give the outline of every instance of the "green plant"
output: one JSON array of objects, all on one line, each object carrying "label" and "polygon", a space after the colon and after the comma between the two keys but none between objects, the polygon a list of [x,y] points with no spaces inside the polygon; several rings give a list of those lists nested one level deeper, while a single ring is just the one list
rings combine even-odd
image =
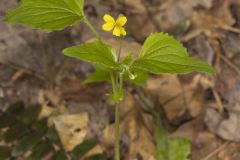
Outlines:
[{"label": "green plant", "polygon": [[[73,160],[78,160],[81,158],[89,151],[97,145],[97,141],[93,139],[86,140],[82,143],[76,146],[71,153],[65,152],[62,146],[58,135],[56,130],[52,127],[48,127],[48,119],[47,117],[40,119],[38,119],[40,113],[42,109],[41,105],[37,105],[26,107],[23,102],[17,102],[7,107],[5,111],[0,110],[0,141],[3,141],[0,146],[0,159],[3,159],[24,157],[24,159],[35,160],[39,160],[51,152],[53,154],[51,158],[53,160],[67,160],[69,156]],[[106,160],[106,157],[102,154],[98,154],[85,158],[88,159],[94,159],[94,157],[98,157],[101,160]],[[28,153],[31,151],[31,154]]]},{"label": "green plant", "polygon": [[172,138],[168,136],[168,133],[165,128],[166,128],[166,124],[162,122],[162,118],[159,116],[164,113],[159,113],[160,112],[164,112],[162,111],[157,112],[151,100],[138,88],[136,88],[134,95],[134,97],[139,104],[140,108],[146,113],[150,114],[153,118],[155,123],[156,123],[156,134],[156,160],[188,160],[188,157],[191,151],[191,146],[190,142],[186,139],[180,138]]},{"label": "green plant", "polygon": [[105,23],[102,28],[107,31],[113,30],[113,35],[119,37],[119,42],[120,46],[117,52],[110,46],[102,41],[100,35],[88,20],[83,10],[84,2],[83,0],[22,0],[19,6],[9,11],[5,19],[6,22],[14,24],[22,24],[34,28],[41,29],[48,32],[65,28],[81,21],[85,23],[92,31],[96,35],[97,40],[68,48],[63,51],[65,55],[90,62],[96,65],[96,72],[91,75],[85,82],[93,82],[106,81],[111,83],[113,91],[109,95],[115,103],[115,160],[120,160],[120,152],[119,141],[120,137],[119,132],[119,112],[120,104],[123,99],[123,86],[125,81],[136,83],[142,82],[147,77],[147,73],[159,74],[166,73],[177,73],[184,74],[192,72],[204,72],[212,74],[214,73],[214,69],[208,64],[202,61],[189,57],[186,49],[177,40],[165,33],[153,33],[147,38],[137,58],[130,53],[126,58],[121,58],[122,39],[126,34],[124,26],[127,22],[127,18],[120,15],[116,21],[109,15],[104,16]]}]

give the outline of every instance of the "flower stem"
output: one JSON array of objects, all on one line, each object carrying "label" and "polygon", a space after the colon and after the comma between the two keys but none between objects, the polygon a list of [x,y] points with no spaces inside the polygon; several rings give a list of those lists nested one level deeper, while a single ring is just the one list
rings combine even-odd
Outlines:
[{"label": "flower stem", "polygon": [[99,41],[101,41],[101,39],[99,33],[97,31],[89,21],[87,18],[83,18],[85,19],[83,21],[94,34]]},{"label": "flower stem", "polygon": [[121,56],[122,44],[122,37],[120,37],[119,40],[120,47],[119,45],[118,59],[117,59],[119,63],[120,61]]}]

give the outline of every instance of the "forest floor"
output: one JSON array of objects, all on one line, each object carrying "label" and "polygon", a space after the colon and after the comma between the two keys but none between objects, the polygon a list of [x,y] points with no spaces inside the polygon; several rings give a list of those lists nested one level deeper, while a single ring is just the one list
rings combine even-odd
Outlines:
[{"label": "forest floor", "polygon": [[[85,8],[90,20],[104,37],[104,41],[117,47],[118,41],[108,33],[101,31],[102,17],[105,13],[109,13],[117,17],[120,13],[128,17],[127,30],[128,34],[123,44],[123,57],[130,51],[137,55],[146,37],[153,32],[167,32],[181,41],[188,50],[190,55],[205,60],[215,68],[217,74],[213,76],[197,73],[185,75],[171,75],[151,76],[144,86],[140,87],[127,86],[125,93],[126,97],[121,107],[122,154],[126,160],[138,159],[151,160],[155,154],[154,129],[154,121],[151,116],[143,111],[135,95],[144,94],[146,99],[160,112],[166,127],[171,137],[177,137],[188,138],[191,142],[192,148],[190,160],[240,160],[240,42],[240,0],[98,0],[87,0]],[[62,53],[63,48],[90,40],[94,37],[90,30],[80,23],[59,32],[47,33],[37,30],[33,30],[20,26],[12,26],[0,22],[0,106],[6,106],[19,100],[23,101],[27,104],[40,103],[46,107],[63,106],[68,113],[81,113],[86,112],[89,116],[89,122],[85,128],[87,137],[97,137],[103,150],[111,157],[113,150],[114,138],[112,133],[114,124],[114,111],[113,104],[107,99],[106,95],[110,90],[110,86],[104,83],[87,85],[82,82],[93,70],[92,66],[87,63],[65,57]],[[17,5],[17,0],[0,0],[0,20],[4,17],[6,10]]]}]

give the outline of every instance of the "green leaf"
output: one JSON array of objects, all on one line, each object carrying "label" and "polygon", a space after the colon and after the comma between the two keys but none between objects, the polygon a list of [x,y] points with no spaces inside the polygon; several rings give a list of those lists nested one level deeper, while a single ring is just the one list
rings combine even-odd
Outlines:
[{"label": "green leaf", "polygon": [[127,56],[123,58],[125,59],[123,59],[122,64],[127,65],[125,66],[130,66],[134,59],[134,57],[133,53],[131,53]]},{"label": "green leaf", "polygon": [[35,134],[29,134],[25,136],[19,141],[19,142],[12,150],[12,155],[13,157],[17,157],[23,154],[27,151],[31,149],[33,147],[38,143],[39,143],[41,139],[42,138]]},{"label": "green leaf", "polygon": [[14,124],[15,121],[11,115],[3,114],[1,115],[0,116],[0,123],[1,121],[0,125],[0,129],[8,127]]},{"label": "green leaf", "polygon": [[113,68],[115,69],[119,68],[119,64],[117,64],[117,60],[116,55],[112,47],[111,47],[107,45],[102,42],[98,41],[94,41],[94,42],[82,44],[77,46],[71,47],[64,50],[63,53],[68,56],[79,59],[94,63],[98,64],[103,65],[109,68]]},{"label": "green leaf", "polygon": [[25,110],[24,103],[21,101],[17,102],[13,104],[12,104],[7,108],[6,112],[10,114],[12,114],[16,116],[22,114]]},{"label": "green leaf", "polygon": [[[96,66],[95,67],[95,71],[86,78],[84,82],[87,84],[92,83],[108,82],[111,83],[110,70],[104,67]],[[129,76],[129,72],[126,71],[123,76],[124,80],[125,81],[130,82],[128,83],[137,85],[141,86],[144,85],[149,76],[147,75],[149,74],[144,71],[138,70],[134,70],[136,71],[133,73],[136,77],[135,79],[130,79]]]},{"label": "green leaf", "polygon": [[88,84],[91,83],[109,82],[109,83],[111,82],[110,75],[110,71],[104,67],[99,66],[95,66],[95,71],[91,74],[85,79],[84,83]]},{"label": "green leaf", "polygon": [[42,159],[45,155],[52,151],[52,149],[53,149],[51,144],[49,142],[45,141],[44,141],[40,143],[33,148],[32,153],[30,157],[30,160],[38,160]]},{"label": "green leaf", "polygon": [[191,151],[191,146],[189,141],[185,139],[177,138],[179,139],[167,139],[167,146],[165,146],[157,149],[157,160],[189,160],[188,156],[190,155]]},{"label": "green leaf", "polygon": [[0,146],[0,159],[4,160],[5,159],[9,158],[11,155],[11,148],[10,148],[6,146]]},{"label": "green leaf", "polygon": [[170,36],[166,34],[162,33],[155,33],[151,35],[150,35],[145,42],[141,51],[138,59],[133,64],[134,68],[136,68],[157,74],[162,73],[181,73],[183,74],[192,72],[196,71],[197,72],[204,72],[212,74],[214,73],[214,69],[208,64],[206,62],[191,58],[189,56],[186,49],[182,46],[182,44]]},{"label": "green leaf", "polygon": [[156,159],[159,160],[189,160],[188,157],[191,151],[191,146],[189,141],[185,139],[179,138],[169,138],[169,137],[165,129],[164,128],[161,118],[156,112],[153,112],[153,115],[156,122],[156,138],[157,144],[156,155]]},{"label": "green leaf", "polygon": [[31,106],[25,111],[27,112],[25,112],[21,115],[21,119],[23,122],[24,123],[28,125],[32,123],[37,120],[38,117],[42,109],[43,108],[39,105],[33,105],[35,106]]},{"label": "green leaf", "polygon": [[5,21],[9,23],[16,24],[22,24],[37,29],[41,29],[48,32],[51,31],[56,30],[60,30],[68,26],[70,26],[82,20],[84,16],[83,11],[83,0],[22,0],[19,6],[18,6],[14,9],[10,10],[5,18]]},{"label": "green leaf", "polygon": [[7,142],[11,142],[22,137],[22,136],[28,132],[28,130],[24,125],[17,123],[15,124],[8,129],[5,133],[4,140]]},{"label": "green leaf", "polygon": [[60,139],[59,138],[57,131],[53,128],[48,128],[47,134],[46,135],[48,138],[49,139],[54,142],[59,142]]},{"label": "green leaf", "polygon": [[68,159],[64,150],[60,150],[58,151],[52,156],[51,160],[68,160]]},{"label": "green leaf", "polygon": [[34,129],[39,133],[37,134],[45,134],[48,129],[48,125],[47,127],[48,123],[47,125],[48,121],[47,123],[48,120],[46,119],[42,119],[40,120],[35,122],[32,127]]},{"label": "green leaf", "polygon": [[94,155],[90,157],[85,158],[85,160],[107,160],[106,156],[102,154],[96,154],[98,155]]},{"label": "green leaf", "polygon": [[89,151],[97,145],[97,144],[96,140],[92,139],[88,139],[90,140],[85,140],[84,142],[79,145],[75,147],[72,153],[72,156],[74,160],[78,160],[82,157]]},{"label": "green leaf", "polygon": [[0,129],[5,128],[10,126],[15,123],[15,118],[17,117],[25,111],[24,104],[22,101],[20,101],[15,103],[8,106],[8,107],[6,111],[0,115]]},{"label": "green leaf", "polygon": [[0,131],[0,141],[4,140],[5,132],[1,130]]},{"label": "green leaf", "polygon": [[190,143],[188,140],[184,139],[177,138],[179,139],[171,139],[168,141],[169,147],[169,160],[189,160],[188,157],[191,152],[191,148]]}]

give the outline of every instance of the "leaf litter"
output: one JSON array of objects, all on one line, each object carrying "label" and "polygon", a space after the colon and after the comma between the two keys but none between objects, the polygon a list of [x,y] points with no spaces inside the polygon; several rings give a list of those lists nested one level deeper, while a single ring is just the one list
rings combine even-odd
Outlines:
[{"label": "leaf litter", "polygon": [[[194,160],[235,160],[239,159],[239,132],[239,100],[240,90],[239,71],[240,51],[238,43],[240,39],[239,26],[239,16],[236,11],[240,8],[240,0],[207,0],[201,1],[179,0],[176,4],[175,0],[155,1],[140,1],[117,0],[109,1],[101,0],[101,4],[91,1],[85,3],[90,9],[88,14],[98,27],[101,23],[97,19],[103,13],[111,9],[118,15],[120,9],[128,16],[130,21],[127,28],[133,34],[129,36],[129,42],[124,45],[134,52],[139,49],[137,43],[143,42],[149,32],[162,31],[167,31],[177,36],[183,41],[191,55],[205,59],[216,67],[217,71],[215,80],[202,74],[197,74],[174,76],[167,75],[159,76],[152,76],[144,88],[157,108],[163,108],[169,132],[171,137],[181,137],[188,138],[192,144],[192,150],[190,158]],[[53,103],[55,107],[63,105],[66,110],[59,121],[55,121],[67,150],[71,150],[75,143],[66,143],[75,141],[80,142],[86,137],[96,136],[101,139],[100,148],[110,156],[112,155],[113,137],[112,131],[113,123],[113,106],[105,97],[96,97],[110,88],[103,84],[86,86],[82,83],[84,79],[92,70],[91,66],[71,60],[64,65],[65,58],[61,57],[61,48],[77,42],[92,38],[88,30],[80,24],[71,29],[62,32],[48,35],[16,26],[13,27],[0,23],[0,65],[1,71],[0,86],[3,97],[0,97],[0,103],[3,107],[8,103],[20,98],[29,103],[41,102],[43,104]],[[152,117],[142,111],[129,94],[122,106],[122,122],[121,126],[123,154],[125,159],[140,159],[153,160],[155,154],[154,125]],[[2,17],[6,9],[15,5],[15,1],[1,0],[0,5],[0,16]],[[50,93],[56,96],[58,100],[49,95],[47,99],[39,100],[39,89],[48,91],[54,88]],[[82,134],[72,139],[68,135],[76,127],[81,127]],[[70,116],[88,114],[90,117],[78,116],[80,123],[70,122]],[[42,57],[47,56],[45,52],[49,53],[47,64],[44,60],[36,61],[38,56]],[[117,44],[116,40],[106,36],[106,41],[112,44]],[[52,107],[42,115],[49,116],[52,111]],[[189,22],[189,26],[179,27],[182,22]],[[44,45],[43,39],[56,45]],[[180,28],[184,35],[178,35],[176,28]],[[66,130],[61,130],[64,125],[68,126]],[[99,119],[93,117],[99,112]],[[223,108],[219,110],[219,102]],[[48,75],[53,75],[47,80]],[[100,113],[101,107],[104,112]],[[41,48],[48,48],[42,51]],[[154,17],[149,18],[150,14]]]}]

